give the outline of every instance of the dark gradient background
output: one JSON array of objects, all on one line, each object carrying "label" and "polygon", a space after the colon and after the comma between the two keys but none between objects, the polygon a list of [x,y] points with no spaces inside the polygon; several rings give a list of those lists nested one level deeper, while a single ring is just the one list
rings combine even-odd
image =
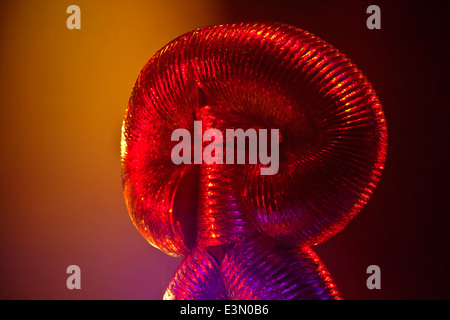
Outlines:
[{"label": "dark gradient background", "polygon": [[[121,123],[132,87],[142,67],[155,52],[177,36],[204,25],[253,20],[268,20],[289,23],[309,31],[335,46],[358,65],[375,88],[384,107],[389,133],[388,157],[382,178],[369,203],[347,228],[330,240],[314,248],[328,267],[345,299],[449,299],[450,236],[448,183],[449,143],[448,81],[449,69],[448,18],[450,7],[447,1],[250,1],[246,0],[146,1],[22,1],[0,2],[0,97],[1,117],[0,286],[0,299],[160,299],[180,260],[167,256],[147,243],[134,227],[128,215],[122,193],[120,170],[120,137]],[[67,30],[66,7],[75,3],[81,7],[81,30]],[[373,3],[381,7],[382,30],[368,30],[366,8]],[[81,267],[81,290],[68,290],[66,269],[71,263]],[[371,263],[381,267],[381,290],[368,290],[366,269]]]}]

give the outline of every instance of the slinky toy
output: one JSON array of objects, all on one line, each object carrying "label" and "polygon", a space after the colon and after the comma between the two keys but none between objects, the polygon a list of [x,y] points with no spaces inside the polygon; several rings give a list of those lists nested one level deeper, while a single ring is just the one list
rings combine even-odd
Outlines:
[{"label": "slinky toy", "polygon": [[[151,244],[170,255],[184,257],[165,294],[164,299],[339,299],[339,293],[326,268],[310,247],[326,240],[344,228],[366,203],[377,184],[385,161],[387,142],[387,129],[381,105],[373,89],[361,72],[349,59],[321,39],[299,28],[279,23],[240,23],[200,28],[175,39],[153,56],[140,73],[128,105],[122,129],[122,157],[124,193],[129,213],[137,229]],[[194,134],[194,121],[202,121],[204,131],[214,127],[225,134],[226,129],[249,128],[279,129],[279,171],[273,175],[260,175],[262,164],[173,164],[171,151],[177,142],[170,140],[175,129],[184,128]]]}]

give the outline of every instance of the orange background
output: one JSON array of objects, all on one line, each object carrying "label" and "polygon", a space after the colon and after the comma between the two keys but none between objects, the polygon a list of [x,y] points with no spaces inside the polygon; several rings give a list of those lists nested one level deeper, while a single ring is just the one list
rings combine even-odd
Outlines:
[{"label": "orange background", "polygon": [[[444,113],[445,66],[440,63],[448,57],[448,47],[443,44],[447,6],[443,2],[423,3],[378,1],[382,11],[382,29],[369,31],[366,27],[368,1],[228,1],[224,0],[104,1],[9,0],[0,2],[0,101],[1,113],[0,292],[1,299],[160,299],[180,260],[167,256],[147,243],[134,227],[128,215],[123,198],[120,173],[120,131],[125,108],[138,73],[155,52],[177,36],[201,26],[246,20],[273,20],[292,24],[310,31],[337,47],[360,67],[372,83],[383,104],[389,128],[388,160],[380,184],[366,207],[344,231],[315,249],[334,277],[343,297],[348,299],[431,298],[449,298],[447,274],[449,264],[448,205],[443,199],[446,185],[439,164],[448,164],[448,155],[441,146],[448,142],[448,126],[443,122],[450,117]],[[372,264],[380,265],[382,273],[382,290],[368,290],[366,268]],[[81,267],[81,290],[68,290],[66,269],[71,263]],[[76,3],[81,9],[81,30],[68,30],[66,7]]]},{"label": "orange background", "polygon": [[[206,0],[185,1],[2,1],[0,5],[1,63],[1,171],[1,298],[27,298],[115,298],[160,297],[179,261],[166,256],[146,243],[131,223],[123,200],[120,172],[120,131],[126,105],[135,81],[142,67],[155,52],[175,37],[199,26],[215,23],[219,17],[220,3]],[[66,267],[71,264],[80,265],[82,290],[69,291],[66,287]],[[69,30],[66,26],[66,7],[75,3],[81,8],[81,30]]]}]

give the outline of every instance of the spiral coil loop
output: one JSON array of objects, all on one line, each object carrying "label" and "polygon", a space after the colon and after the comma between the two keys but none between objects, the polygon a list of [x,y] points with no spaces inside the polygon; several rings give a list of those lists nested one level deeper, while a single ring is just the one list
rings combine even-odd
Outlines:
[{"label": "spiral coil loop", "polygon": [[[200,28],[177,38],[162,49],[146,64],[137,81],[128,105],[122,132],[122,156],[124,192],[130,216],[138,229],[151,244],[172,256],[185,256],[165,295],[169,299],[307,299],[340,298],[335,286],[323,265],[309,247],[326,240],[344,228],[366,203],[377,184],[384,166],[387,144],[387,128],[380,102],[369,82],[352,62],[327,43],[306,31],[280,23],[243,23]],[[182,127],[195,136],[194,121],[202,121],[201,137],[209,129],[218,129],[225,137],[227,129],[265,128],[279,130],[279,171],[273,175],[260,175],[262,164],[183,163],[176,166],[171,159],[171,151],[176,143],[170,139],[173,131]],[[183,194],[190,195],[189,205],[180,205]],[[208,144],[204,142],[201,147],[203,152]]]}]

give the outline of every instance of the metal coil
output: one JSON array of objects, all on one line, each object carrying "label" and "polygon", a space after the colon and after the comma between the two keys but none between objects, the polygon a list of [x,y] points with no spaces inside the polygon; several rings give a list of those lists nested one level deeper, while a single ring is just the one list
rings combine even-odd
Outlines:
[{"label": "metal coil", "polygon": [[326,268],[314,252],[308,247],[289,249],[276,245],[267,239],[257,238],[242,245],[237,245],[227,253],[222,263],[223,275],[229,299],[242,300],[322,300],[341,299],[336,286]]},{"label": "metal coil", "polygon": [[182,262],[165,292],[164,299],[169,300],[294,300],[300,299],[319,300],[340,299],[339,293],[328,271],[314,252],[308,247],[293,250],[278,246],[266,239],[258,237],[255,239],[229,248],[222,260],[218,262],[209,252],[202,247],[193,249]]},{"label": "metal coil", "polygon": [[228,298],[223,282],[218,263],[214,259],[204,248],[200,247],[192,250],[182,261],[167,289],[163,298],[165,300],[224,300]]},{"label": "metal coil", "polygon": [[[384,166],[387,144],[387,128],[380,102],[369,82],[352,62],[326,42],[301,29],[280,23],[240,23],[200,28],[177,38],[158,52],[144,67],[136,83],[126,111],[122,133],[122,160],[124,192],[130,216],[138,229],[150,243],[170,255],[186,257],[172,283],[167,297],[206,297],[178,280],[188,273],[195,277],[195,269],[202,270],[202,258],[213,274],[197,279],[208,289],[210,281],[220,282],[226,292],[215,292],[219,298],[268,299],[338,298],[331,280],[321,275],[325,269],[308,248],[326,240],[344,228],[366,203],[377,184]],[[194,136],[193,122],[203,121],[203,129],[216,128],[224,133],[227,128],[253,128],[280,129],[279,172],[274,175],[260,175],[261,164],[230,165],[226,164],[173,164],[170,153],[176,142],[170,141],[174,129],[185,128]]]}]

